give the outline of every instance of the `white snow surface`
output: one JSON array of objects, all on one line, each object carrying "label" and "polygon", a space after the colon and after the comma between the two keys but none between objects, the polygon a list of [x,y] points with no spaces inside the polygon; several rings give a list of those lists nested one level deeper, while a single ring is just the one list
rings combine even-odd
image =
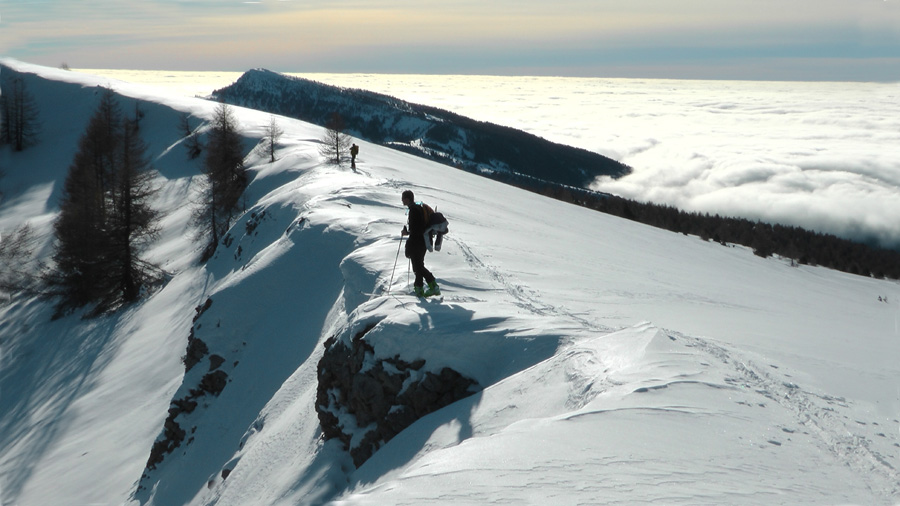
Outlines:
[{"label": "white snow surface", "polygon": [[[233,241],[204,266],[198,263],[201,246],[190,225],[191,203],[198,188],[200,161],[188,161],[176,126],[183,111],[192,114],[193,126],[209,119],[217,104],[91,76],[2,59],[2,64],[23,72],[42,113],[42,143],[20,154],[1,149],[0,235],[29,222],[39,234],[41,255],[49,258],[60,187],[98,96],[97,85],[110,85],[121,97],[122,111],[143,110],[141,130],[158,173],[164,232],[145,255],[172,274],[171,281],[139,303],[106,317],[87,320],[76,314],[52,321],[53,301],[16,294],[0,310],[0,503],[7,505],[112,504],[195,505],[342,504],[899,504],[900,496],[900,285],[755,255],[746,248],[719,245],[572,206],[362,141],[357,171],[325,164],[317,152],[323,128],[279,116],[284,131],[274,164],[252,152],[271,116],[235,107],[244,136],[252,181],[247,191],[247,211],[232,227]],[[427,371],[450,367],[480,382],[480,392],[416,421],[356,470],[338,441],[323,441],[315,410],[316,368],[327,337],[347,338],[371,322],[377,325],[364,337],[378,356],[426,360]],[[192,438],[141,479],[151,446],[161,433],[170,403],[207,370],[205,361],[186,374],[181,362],[197,306],[213,299],[195,332],[228,361],[229,384],[181,422]],[[444,292],[439,300],[410,297],[408,275],[398,236],[406,217],[399,194],[407,188],[446,215],[451,225],[442,250],[425,258]]]}]

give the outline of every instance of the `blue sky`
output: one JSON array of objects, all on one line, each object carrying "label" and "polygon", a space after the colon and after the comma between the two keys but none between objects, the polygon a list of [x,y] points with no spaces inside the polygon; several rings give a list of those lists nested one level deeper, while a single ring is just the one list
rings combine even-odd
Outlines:
[{"label": "blue sky", "polygon": [[306,0],[223,1],[219,0],[0,0],[0,55],[49,66],[65,63],[74,68],[105,68],[243,71],[257,66],[285,72],[343,72],[693,78],[811,80],[900,81],[900,0],[509,0]]}]

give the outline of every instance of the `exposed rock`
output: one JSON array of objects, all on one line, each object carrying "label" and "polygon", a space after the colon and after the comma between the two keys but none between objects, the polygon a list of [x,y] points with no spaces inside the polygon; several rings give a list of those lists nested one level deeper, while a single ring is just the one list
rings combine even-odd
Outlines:
[{"label": "exposed rock", "polygon": [[210,364],[209,371],[213,371],[217,369],[224,363],[226,359],[220,355],[214,354],[209,357]]},{"label": "exposed rock", "polygon": [[217,370],[205,375],[201,380],[199,386],[202,391],[210,394],[217,395],[223,390],[227,383],[228,374],[221,370]]},{"label": "exposed rock", "polygon": [[195,336],[194,328],[192,326],[188,339],[188,343],[185,356],[184,356],[183,361],[186,372],[191,370],[196,364],[200,362],[205,355],[209,352],[208,347],[205,342]]},{"label": "exposed rock", "polygon": [[[172,400],[164,426],[162,435],[152,446],[146,469],[153,470],[170,453],[180,446],[185,441],[186,432],[180,425],[177,420],[180,415],[192,413],[198,406],[197,399],[207,395],[213,395],[218,396],[228,383],[228,374],[219,368],[225,363],[226,359],[220,355],[214,354],[209,357],[210,367],[208,373],[203,376],[195,388],[191,388],[185,397]],[[201,327],[198,319],[212,306],[212,299],[208,297],[204,304],[195,308],[196,313],[188,339],[188,343],[185,356],[183,360],[187,373],[209,353],[207,344],[195,336],[195,331]],[[190,444],[192,438],[186,443]]]},{"label": "exposed rock", "polygon": [[182,360],[185,366],[186,372],[189,371],[209,353],[208,346],[201,340],[195,336],[195,329],[198,328],[197,321],[212,305],[212,298],[207,298],[204,304],[200,305],[195,308],[196,313],[193,319],[193,324],[189,333],[187,349],[184,357]]},{"label": "exposed rock", "polygon": [[203,305],[197,306],[195,309],[196,314],[193,319],[194,323],[210,308],[213,302],[211,298],[207,298]]},{"label": "exposed rock", "polygon": [[[316,407],[324,437],[328,439],[339,439],[350,453],[355,465],[359,467],[380,447],[418,419],[426,415],[472,394],[478,383],[449,368],[445,368],[436,373],[423,370],[427,364],[423,359],[407,362],[397,357],[380,358],[375,356],[374,348],[362,338],[376,324],[371,324],[352,339],[349,347],[332,336],[325,344],[326,350],[318,365],[318,385]],[[345,427],[341,422],[348,415],[355,419],[355,427]],[[354,444],[354,433],[365,431],[364,435]]]}]

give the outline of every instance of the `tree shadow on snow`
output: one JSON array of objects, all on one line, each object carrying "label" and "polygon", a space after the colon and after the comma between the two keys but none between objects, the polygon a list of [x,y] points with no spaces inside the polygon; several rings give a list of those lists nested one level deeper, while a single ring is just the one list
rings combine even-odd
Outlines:
[{"label": "tree shadow on snow", "polygon": [[[0,377],[4,395],[0,396],[0,446],[5,452],[16,446],[20,447],[12,459],[7,456],[2,502],[14,504],[36,468],[73,421],[70,409],[75,402],[94,387],[96,380],[115,355],[111,345],[118,318],[108,317],[78,322],[78,314],[52,321],[45,304],[34,302],[24,306],[21,311],[34,311],[34,315],[9,318],[13,321],[30,321],[45,328],[38,332],[29,332],[22,336],[41,338],[26,342],[13,342],[8,348],[3,373]],[[41,413],[39,419],[35,419],[36,413]]]}]

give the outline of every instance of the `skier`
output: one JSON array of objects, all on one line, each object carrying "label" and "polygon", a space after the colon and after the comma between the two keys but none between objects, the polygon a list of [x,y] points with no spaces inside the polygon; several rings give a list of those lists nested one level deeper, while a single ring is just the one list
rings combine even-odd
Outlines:
[{"label": "skier", "polygon": [[[414,293],[419,296],[426,297],[441,294],[433,274],[425,266],[424,262],[426,251],[425,231],[426,227],[425,214],[422,205],[415,202],[413,191],[407,190],[402,193],[402,202],[408,209],[408,223],[401,232],[402,236],[410,235],[406,243],[405,256],[410,259],[415,276],[414,287]],[[428,288],[425,290],[423,281],[427,283]]]},{"label": "skier", "polygon": [[350,149],[351,159],[351,168],[355,169],[356,165],[355,161],[359,151],[359,146],[354,143],[352,145]]}]

